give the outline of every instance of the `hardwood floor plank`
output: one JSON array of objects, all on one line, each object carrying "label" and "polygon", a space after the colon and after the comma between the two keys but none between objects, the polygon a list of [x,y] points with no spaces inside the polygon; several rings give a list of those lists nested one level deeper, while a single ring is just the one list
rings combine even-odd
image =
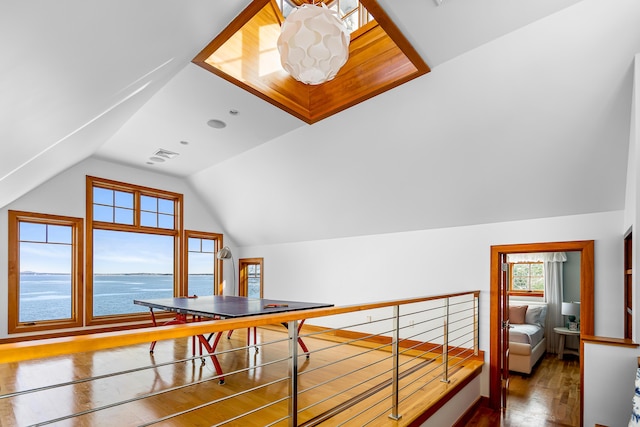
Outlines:
[{"label": "hardwood floor plank", "polygon": [[572,356],[565,356],[565,360],[559,360],[555,354],[547,354],[535,368],[531,375],[522,375],[512,372],[509,388],[509,392],[506,412],[495,412],[485,407],[479,407],[471,419],[465,426],[469,427],[539,427],[543,426],[566,427],[578,427],[580,423],[580,373],[579,358]]},{"label": "hardwood floor plank", "polygon": [[[276,426],[288,426],[288,421],[275,422],[288,414],[288,400],[269,405],[273,401],[288,396],[288,345],[286,331],[280,329],[258,328],[259,352],[253,347],[245,349],[246,331],[235,330],[231,340],[221,339],[218,358],[225,372],[225,385],[218,384],[218,377],[210,358],[189,360],[191,355],[191,340],[186,338],[158,342],[153,355],[145,344],[0,365],[0,395],[41,387],[56,383],[75,382],[57,389],[44,389],[33,393],[0,399],[0,426],[5,427],[20,427],[101,407],[107,409],[57,421],[54,425],[63,427],[136,426],[169,417],[156,425],[169,426],[210,426],[254,408],[264,407],[252,415],[243,417],[229,425],[262,426],[274,421]],[[382,414],[381,419],[372,425],[395,426],[407,425],[450,388],[481,368],[482,361],[468,360],[451,367],[449,384],[441,383],[442,365],[438,353],[416,357],[402,356],[403,370],[420,363],[426,366],[410,373],[401,380],[401,409],[403,417],[399,423],[387,418],[390,411],[389,387],[370,397],[354,399],[373,386],[390,379],[390,353],[365,346],[346,345],[335,348],[336,342],[312,338],[305,338],[312,355],[308,358],[301,354],[299,361],[299,420],[303,423],[353,397],[353,404],[323,425],[334,425],[339,421],[346,421],[348,425],[361,425],[377,414]],[[115,371],[131,371],[124,374],[86,382],[76,382],[86,377],[106,376]],[[251,387],[256,388],[231,401],[225,400],[228,396]]]}]

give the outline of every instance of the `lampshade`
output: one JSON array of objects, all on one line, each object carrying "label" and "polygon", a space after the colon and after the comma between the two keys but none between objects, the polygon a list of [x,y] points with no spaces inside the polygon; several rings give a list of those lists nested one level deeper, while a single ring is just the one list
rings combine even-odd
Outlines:
[{"label": "lampshade", "polygon": [[322,2],[322,5],[304,4],[291,11],[282,26],[280,35],[277,42],[282,66],[295,79],[306,84],[317,85],[333,79],[342,66],[346,63],[349,53],[350,36],[343,22],[337,17],[336,13],[330,10]]},{"label": "lampshade", "polygon": [[565,316],[575,316],[573,317],[579,316],[580,312],[580,305],[579,303],[571,302],[563,302],[562,305],[561,314]]},{"label": "lampshade", "polygon": [[228,259],[232,258],[232,254],[230,249],[228,246],[224,246],[223,248],[218,251],[217,255],[217,259]]},{"label": "lampshade", "polygon": [[224,246],[223,248],[219,250],[216,257],[220,260],[224,260],[231,259],[232,265],[233,280],[231,290],[231,295],[235,295],[235,280],[236,282],[235,275],[235,267],[233,258],[232,253],[229,247],[228,246]]}]

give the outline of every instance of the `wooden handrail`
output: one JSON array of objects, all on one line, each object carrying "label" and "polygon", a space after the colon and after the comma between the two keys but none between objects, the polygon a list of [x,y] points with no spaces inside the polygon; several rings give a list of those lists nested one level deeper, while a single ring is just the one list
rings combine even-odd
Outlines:
[{"label": "wooden handrail", "polygon": [[295,311],[277,314],[262,315],[236,319],[228,319],[189,323],[182,325],[162,326],[140,330],[130,330],[57,338],[2,344],[0,346],[0,363],[6,363],[92,351],[145,343],[163,340],[187,337],[256,326],[275,324],[297,320],[315,318],[387,307],[410,304],[468,295],[473,295],[478,299],[480,290],[426,297],[410,298],[379,302],[317,309]]},{"label": "wooden handrail", "polygon": [[597,336],[587,335],[581,335],[581,340],[586,343],[595,344],[607,345],[620,346],[633,348],[639,346],[639,344],[630,339],[624,338],[618,338]]}]

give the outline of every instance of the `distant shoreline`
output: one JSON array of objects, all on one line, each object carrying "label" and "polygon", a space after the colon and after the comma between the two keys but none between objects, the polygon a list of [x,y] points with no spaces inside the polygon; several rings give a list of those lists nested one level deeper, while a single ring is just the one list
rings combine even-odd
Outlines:
[{"label": "distant shoreline", "polygon": [[[173,276],[173,273],[95,273],[94,276]],[[21,275],[31,275],[35,276],[46,275],[68,275],[71,273],[44,273],[28,271],[20,272]],[[213,273],[197,273],[188,275],[192,276],[204,276],[213,275]]]}]

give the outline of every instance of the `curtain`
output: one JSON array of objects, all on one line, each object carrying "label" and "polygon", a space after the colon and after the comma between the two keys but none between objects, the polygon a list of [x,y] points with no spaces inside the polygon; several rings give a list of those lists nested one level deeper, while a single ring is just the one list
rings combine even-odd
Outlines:
[{"label": "curtain", "polygon": [[553,256],[548,257],[543,261],[545,280],[545,296],[548,308],[547,320],[545,324],[545,335],[547,338],[547,345],[546,350],[553,353],[557,353],[557,335],[554,331],[555,327],[563,325],[563,317],[561,313],[561,309],[563,300],[563,263],[567,258],[565,253],[553,253]]},{"label": "curtain", "polygon": [[529,253],[507,254],[507,262],[511,263],[524,262],[522,263],[531,262],[563,262],[567,261],[567,257],[565,252],[547,252],[543,253]]}]

